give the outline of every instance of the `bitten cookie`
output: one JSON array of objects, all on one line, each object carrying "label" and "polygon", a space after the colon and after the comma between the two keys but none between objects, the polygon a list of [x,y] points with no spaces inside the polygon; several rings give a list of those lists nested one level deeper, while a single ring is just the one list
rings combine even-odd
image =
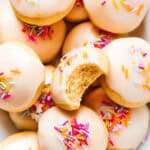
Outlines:
[{"label": "bitten cookie", "polygon": [[141,143],[143,143],[145,138],[146,138],[149,127],[149,120],[150,116],[148,107],[146,106],[142,106],[144,107],[130,109],[125,107],[120,106],[112,102],[106,95],[103,89],[99,88],[88,94],[85,100],[85,104],[96,111],[103,120],[104,121],[109,133],[109,143],[108,148],[109,150],[116,149],[122,150],[137,149]]},{"label": "bitten cookie", "polygon": [[117,33],[127,33],[132,31],[140,25],[140,24],[143,20],[148,10],[149,6],[149,0],[108,0],[110,1],[102,0],[83,0],[84,2],[85,7],[88,13],[91,20],[94,24],[100,28],[101,28],[110,32]]},{"label": "bitten cookie", "polygon": [[79,108],[82,97],[85,91],[96,79],[102,75],[103,75],[107,74],[108,70],[108,60],[107,58],[102,51],[99,51],[99,49],[92,46],[86,46],[88,47],[83,47],[76,49],[73,50],[62,57],[60,63],[55,70],[52,82],[52,97],[55,103],[60,107],[69,110],[74,110]]},{"label": "bitten cookie", "polygon": [[150,44],[143,40],[144,39],[136,38],[125,38],[123,39],[119,39],[112,42],[106,47],[103,50],[108,57],[108,58],[110,62],[110,68],[108,74],[102,82],[104,88],[107,94],[112,100],[121,105],[128,107],[137,107],[142,106],[149,102],[150,102],[150,76],[149,78],[150,70]]},{"label": "bitten cookie", "polygon": [[106,150],[107,144],[107,139],[108,137],[106,128],[103,122],[98,116],[95,112],[88,108],[83,106],[81,106],[78,111],[70,112],[69,113],[63,110],[56,107],[54,107],[45,112],[41,118],[39,122],[39,126],[38,135],[39,143],[42,150],[61,150],[59,149],[71,150],[75,149],[80,150],[86,149],[87,150],[95,150],[98,148],[101,150]]}]

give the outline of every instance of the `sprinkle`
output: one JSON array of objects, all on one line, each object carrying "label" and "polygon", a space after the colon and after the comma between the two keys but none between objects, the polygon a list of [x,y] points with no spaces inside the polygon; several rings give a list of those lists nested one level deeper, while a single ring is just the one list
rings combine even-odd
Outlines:
[{"label": "sprinkle", "polygon": [[21,74],[21,71],[17,69],[13,69],[15,70],[11,70],[10,72],[17,74]]},{"label": "sprinkle", "polygon": [[66,149],[67,150],[74,150],[76,149],[81,150],[85,148],[85,146],[89,145],[89,125],[88,123],[86,124],[79,123],[76,118],[73,118],[73,119],[65,121],[65,122],[60,125],[56,126],[54,126],[55,131],[58,132],[61,138],[60,138],[62,142]]},{"label": "sprinkle", "polygon": [[121,69],[126,79],[128,79],[129,75],[128,70],[123,64],[121,67]]},{"label": "sprinkle", "polygon": [[136,13],[137,16],[139,16],[144,8],[144,7],[143,3],[142,5],[140,5]]},{"label": "sprinkle", "polygon": [[12,87],[13,84],[14,86],[15,82],[12,81],[12,78],[8,77],[3,73],[5,72],[0,72],[0,98],[4,100],[6,100],[10,98],[11,96],[11,94],[9,93]]},{"label": "sprinkle", "polygon": [[22,30],[23,33],[27,34],[28,38],[28,40],[33,42],[36,43],[38,42],[38,37],[39,37],[44,40],[47,38],[51,39],[52,37],[53,32],[54,34],[54,29],[53,31],[52,27],[48,26],[38,26],[26,24],[24,24],[24,26]]},{"label": "sprinkle", "polygon": [[94,47],[102,49],[103,48],[109,44],[113,39],[117,37],[117,35],[110,32],[109,32],[102,30],[98,30],[98,34],[96,38],[92,41],[92,43],[94,46]]},{"label": "sprinkle", "polygon": [[116,0],[113,0],[113,4],[116,10],[117,8],[118,10],[118,6]]},{"label": "sprinkle", "polygon": [[88,59],[88,53],[84,52],[83,55],[83,59],[86,59],[84,60]]},{"label": "sprinkle", "polygon": [[[124,9],[128,12],[133,12],[134,13],[138,16],[139,16],[144,8],[144,4],[143,3],[142,5],[140,0],[129,0],[131,1],[127,0],[119,0],[120,3]],[[112,0],[113,2],[114,7],[117,9],[119,9],[117,2],[117,0]]]},{"label": "sprinkle", "polygon": [[128,126],[128,123],[130,119],[130,113],[129,109],[116,104],[108,100],[103,100],[101,104],[99,113],[105,123],[107,128],[109,132],[113,132],[114,133],[119,134],[121,129]]},{"label": "sprinkle", "polygon": [[29,109],[25,111],[25,115],[31,115],[32,119],[36,120],[38,123],[38,121],[43,113],[50,108],[54,106],[54,103],[51,96],[50,86],[49,84],[45,84],[44,89],[43,87],[42,92],[36,103],[29,108]]},{"label": "sprinkle", "polygon": [[101,6],[104,6],[106,4],[106,0],[104,0],[101,2]]},{"label": "sprinkle", "polygon": [[76,3],[75,3],[77,7],[83,7],[84,5],[83,0],[76,0]]}]

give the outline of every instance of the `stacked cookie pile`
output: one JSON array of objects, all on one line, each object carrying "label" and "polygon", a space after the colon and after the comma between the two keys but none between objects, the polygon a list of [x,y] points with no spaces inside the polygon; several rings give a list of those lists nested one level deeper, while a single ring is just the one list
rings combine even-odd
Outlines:
[{"label": "stacked cookie pile", "polygon": [[[150,48],[147,21],[149,17],[147,16],[150,4],[148,0],[54,0],[0,0],[0,71],[0,126],[1,130],[0,137],[0,150],[101,150],[137,150],[135,149],[143,150],[150,149],[148,145],[149,141],[149,120],[150,116],[147,104],[150,102]],[[146,18],[144,23],[144,17]]]}]

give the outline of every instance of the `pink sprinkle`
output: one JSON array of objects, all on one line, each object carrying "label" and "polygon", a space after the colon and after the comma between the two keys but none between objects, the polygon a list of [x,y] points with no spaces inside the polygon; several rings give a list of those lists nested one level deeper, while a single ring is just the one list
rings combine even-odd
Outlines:
[{"label": "pink sprinkle", "polygon": [[5,100],[11,97],[11,95],[9,94],[5,94],[7,95],[4,95],[3,99]]},{"label": "pink sprinkle", "polygon": [[106,3],[106,0],[105,0],[101,2],[101,4],[103,7]]},{"label": "pink sprinkle", "polygon": [[144,67],[142,66],[138,66],[139,69],[144,70]]},{"label": "pink sprinkle", "polygon": [[37,43],[37,39],[34,35],[30,35],[28,36],[29,40],[30,40],[36,43]]},{"label": "pink sprinkle", "polygon": [[141,56],[146,57],[147,55],[147,53],[145,53]]},{"label": "pink sprinkle", "polygon": [[0,72],[0,75],[3,75],[4,73],[5,72]]},{"label": "pink sprinkle", "polygon": [[67,56],[65,56],[64,55],[63,60],[67,59]]},{"label": "pink sprinkle", "polygon": [[59,132],[61,132],[61,131],[58,127],[54,126],[54,129]]},{"label": "pink sprinkle", "polygon": [[109,138],[109,142],[113,147],[114,145],[113,141]]}]

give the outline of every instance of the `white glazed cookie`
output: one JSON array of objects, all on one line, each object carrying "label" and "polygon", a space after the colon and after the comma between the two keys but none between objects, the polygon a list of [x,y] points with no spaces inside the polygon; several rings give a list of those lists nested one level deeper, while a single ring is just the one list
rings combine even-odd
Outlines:
[{"label": "white glazed cookie", "polygon": [[0,67],[1,65],[0,74],[0,108],[7,111],[12,112],[18,112],[23,111],[33,105],[39,96],[43,87],[44,83],[44,67],[37,56],[32,49],[21,43],[17,42],[12,42],[8,43],[5,43],[0,45]]},{"label": "white glazed cookie", "polygon": [[21,132],[16,134],[15,134],[6,138],[5,140],[0,143],[0,150],[40,150],[40,147],[39,147],[37,134],[34,132]]},{"label": "white glazed cookie", "polygon": [[38,55],[44,64],[54,59],[60,50],[60,48],[64,39],[66,31],[66,26],[64,21],[60,21],[50,26],[40,26],[32,25],[24,23],[17,19],[10,4],[9,0],[1,0],[2,6],[0,6],[0,41],[1,43],[5,42],[14,41],[19,41],[24,43],[33,49]]},{"label": "white glazed cookie", "polygon": [[54,103],[51,97],[51,90],[50,88],[52,80],[52,75],[55,69],[53,66],[49,65],[45,66],[45,76],[46,74],[45,80],[45,84],[40,95],[35,104],[34,104],[29,108],[26,110],[22,112],[10,112],[9,114],[12,121],[15,125],[17,129],[24,130],[37,130],[37,124],[42,114],[48,109],[54,106]]},{"label": "white glazed cookie", "polygon": [[9,136],[19,131],[17,131],[17,130],[11,121],[9,117],[8,113],[2,110],[0,110],[0,133],[1,131],[0,136],[0,142]]},{"label": "white glazed cookie", "polygon": [[54,73],[54,76],[52,82],[52,97],[55,103],[62,108],[69,110],[74,110],[79,108],[82,97],[85,91],[96,79],[102,75],[107,74],[108,70],[108,62],[107,58],[102,51],[99,51],[99,49],[92,46],[88,46],[86,47],[82,47],[71,51],[62,57],[60,63],[57,67]]},{"label": "white glazed cookie", "polygon": [[59,21],[65,17],[72,9],[74,5],[75,1],[76,0],[54,0],[33,0],[10,0],[10,1],[15,12],[18,18],[24,22],[31,24],[42,26],[45,25],[50,25]]},{"label": "white glazed cookie", "polygon": [[109,140],[108,149],[113,150],[111,149],[127,150],[131,149],[134,150],[138,148],[141,143],[143,143],[144,139],[146,139],[147,134],[149,126],[149,120],[150,116],[149,111],[147,106],[142,106],[144,107],[130,109],[116,104],[111,101],[110,100],[106,95],[103,89],[102,88],[98,88],[87,95],[85,99],[85,105],[89,107],[96,111],[103,120],[104,121],[109,133]]},{"label": "white glazed cookie", "polygon": [[66,19],[71,22],[77,22],[82,21],[88,19],[88,15],[84,7],[84,5],[83,0],[76,0],[76,1],[73,8],[70,13],[66,16]]},{"label": "white glazed cookie", "polygon": [[85,7],[88,13],[90,18],[94,24],[100,28],[101,28],[110,32],[117,33],[127,33],[134,30],[134,29],[138,27],[144,18],[148,10],[149,6],[149,0],[105,0],[83,0],[84,2]]},{"label": "white glazed cookie", "polygon": [[110,67],[109,72],[105,79],[102,83],[103,83],[103,86],[106,91],[107,95],[114,101],[119,104],[128,107],[137,107],[145,105],[146,103],[150,102],[150,77],[149,79],[150,71],[150,44],[143,40],[144,39],[136,38],[122,38],[124,39],[119,39],[112,42],[106,47],[102,50],[106,53],[110,62]]},{"label": "white glazed cookie", "polygon": [[84,22],[74,27],[67,36],[64,43],[62,53],[63,55],[68,52],[72,50],[74,48],[78,48],[89,44],[94,46],[95,47],[102,49],[103,48],[107,45],[113,40],[122,36],[127,36],[125,35],[121,35],[115,34],[99,29],[94,25],[90,22]]},{"label": "white glazed cookie", "polygon": [[39,122],[38,134],[39,142],[41,149],[42,150],[59,150],[63,149],[67,150],[71,150],[75,149],[80,150],[86,149],[87,150],[95,150],[98,148],[101,150],[106,150],[108,137],[107,131],[105,126],[103,122],[94,111],[84,106],[81,106],[77,111],[69,112],[63,110],[56,107],[54,107],[45,112],[41,118]]}]

